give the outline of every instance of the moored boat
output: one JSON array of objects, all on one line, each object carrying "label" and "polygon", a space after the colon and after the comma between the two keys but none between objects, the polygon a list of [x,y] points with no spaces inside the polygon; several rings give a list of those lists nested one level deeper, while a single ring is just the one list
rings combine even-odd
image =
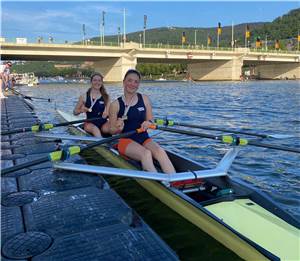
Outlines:
[{"label": "moored boat", "polygon": [[24,73],[20,74],[14,73],[16,74],[11,74],[12,77],[15,81],[15,85],[19,86],[20,85],[26,85],[30,87],[39,85],[39,81],[38,79],[33,72],[29,72],[31,73]]},{"label": "moored boat", "polygon": [[[136,178],[137,182],[153,195],[188,220],[243,258],[247,260],[300,260],[300,251],[299,247],[300,237],[300,223],[265,194],[242,181],[233,178],[225,174],[237,154],[238,147],[234,147],[225,155],[215,170],[206,170],[203,166],[196,162],[169,151],[168,154],[178,174],[188,172],[198,176],[203,172],[203,177],[181,181],[174,181],[167,184],[150,178],[151,173],[143,178]],[[102,146],[93,149],[104,157],[114,166],[121,169],[110,169],[102,168],[102,174],[107,174],[109,170],[115,175],[131,174],[135,171],[130,169],[138,169],[137,165],[127,161],[120,157],[116,149]],[[74,116],[63,112],[57,111],[65,121],[74,121]],[[73,165],[81,171],[91,171],[89,166]],[[83,133],[80,125],[71,127],[78,133]]]}]

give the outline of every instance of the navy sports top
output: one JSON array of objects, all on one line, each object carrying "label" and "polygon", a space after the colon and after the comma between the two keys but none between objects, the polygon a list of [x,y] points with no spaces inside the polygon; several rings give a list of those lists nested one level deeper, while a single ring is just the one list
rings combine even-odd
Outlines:
[{"label": "navy sports top", "polygon": [[[103,118],[102,117],[103,113],[105,109],[105,105],[103,97],[102,96],[96,100],[91,112],[86,112],[87,118],[88,119],[97,117],[101,118],[96,120],[90,121],[94,124],[100,129],[104,123],[105,124],[107,121],[107,119]],[[86,98],[85,105],[87,108],[90,108],[92,104],[90,92],[91,90],[89,89],[86,94]]]},{"label": "navy sports top", "polygon": [[[130,107],[127,114],[127,120],[124,120],[124,127],[122,131],[122,133],[138,129],[140,128],[142,123],[146,120],[146,108],[142,95],[139,93],[137,93],[138,99],[138,101],[134,106],[130,106]],[[143,132],[141,133],[136,133],[128,137],[129,138],[135,141],[140,144],[141,144],[146,140],[150,137],[149,136],[147,132]],[[118,98],[119,106],[119,111],[117,117],[121,119],[124,114],[125,108],[125,104],[121,96]]]}]

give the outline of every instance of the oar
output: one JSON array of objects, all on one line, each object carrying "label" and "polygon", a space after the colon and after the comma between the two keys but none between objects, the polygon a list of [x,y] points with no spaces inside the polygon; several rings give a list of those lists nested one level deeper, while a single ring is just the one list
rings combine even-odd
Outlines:
[{"label": "oar", "polygon": [[23,98],[26,99],[31,99],[29,100],[36,99],[45,100],[49,102],[51,102],[51,99],[49,98],[36,97],[32,96],[28,96],[24,95]]},{"label": "oar", "polygon": [[256,133],[240,130],[235,130],[220,128],[212,127],[201,125],[190,124],[181,122],[176,122],[172,120],[164,119],[155,119],[155,123],[159,125],[172,126],[177,125],[175,126],[180,126],[194,128],[203,129],[208,130],[225,132],[230,133],[241,134],[246,135],[259,137],[264,138],[270,138],[281,139],[294,137],[293,135],[279,134],[264,134]]},{"label": "oar", "polygon": [[33,131],[31,132],[36,132],[45,130],[49,130],[55,127],[65,126],[73,124],[80,123],[87,121],[91,121],[95,120],[100,119],[100,117],[97,117],[88,119],[83,119],[72,121],[54,124],[48,123],[41,123],[30,127],[22,128],[6,131],[1,132],[1,135],[5,135],[19,133]]},{"label": "oar", "polygon": [[31,99],[29,100],[36,99],[45,100],[49,102],[51,102],[51,99],[49,98],[36,97],[32,96],[28,96],[23,94],[19,92],[14,89],[13,88],[13,92],[15,92],[15,93],[20,95],[25,99]]},{"label": "oar", "polygon": [[220,142],[227,143],[237,145],[250,145],[259,147],[270,148],[270,149],[286,151],[291,152],[300,153],[300,150],[296,148],[293,148],[281,145],[266,144],[254,140],[250,140],[234,136],[235,135],[221,135],[217,136],[210,134],[196,132],[178,129],[160,126],[154,125],[152,125],[151,128],[165,131],[175,133],[182,134],[199,137],[212,139],[222,141]]},{"label": "oar", "polygon": [[113,141],[122,138],[127,137],[133,134],[143,132],[142,128],[136,130],[130,131],[125,133],[119,134],[112,137],[106,138],[96,142],[83,146],[70,146],[62,150],[54,151],[48,154],[48,155],[32,161],[26,162],[21,164],[6,168],[1,170],[1,176],[5,175],[12,172],[43,163],[51,161],[51,162],[61,160],[67,159],[69,156],[73,155],[78,154],[81,152],[97,146],[112,142]]}]

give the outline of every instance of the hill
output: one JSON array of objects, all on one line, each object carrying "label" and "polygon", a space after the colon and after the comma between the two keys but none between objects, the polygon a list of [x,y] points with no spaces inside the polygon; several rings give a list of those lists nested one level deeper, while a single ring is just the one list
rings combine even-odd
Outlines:
[{"label": "hill", "polygon": [[[286,47],[287,41],[293,39],[293,47],[296,48],[296,39],[298,31],[300,27],[300,8],[292,10],[283,16],[277,18],[271,22],[266,22],[248,23],[251,34],[249,41],[253,44],[258,36],[263,40],[267,37],[271,44],[277,39],[281,41],[281,45],[283,49]],[[146,44],[158,44],[158,43],[174,45],[181,45],[181,41],[182,33],[185,32],[186,36],[186,44],[194,45],[195,41],[195,30],[196,32],[196,44],[206,46],[207,44],[207,40],[208,34],[212,39],[212,46],[216,46],[217,38],[217,27],[209,28],[190,27],[186,28],[180,27],[163,27],[146,30]],[[232,37],[232,25],[222,27],[222,33],[220,37],[220,47],[226,47],[230,46]],[[245,38],[246,23],[242,24],[234,25],[234,38],[237,42],[239,46],[244,46]],[[128,41],[139,42],[143,35],[143,31],[137,31],[126,35]],[[111,35],[109,36],[105,36],[105,42],[109,42],[118,43],[118,35]],[[90,41],[99,42],[99,37],[90,38]]]}]

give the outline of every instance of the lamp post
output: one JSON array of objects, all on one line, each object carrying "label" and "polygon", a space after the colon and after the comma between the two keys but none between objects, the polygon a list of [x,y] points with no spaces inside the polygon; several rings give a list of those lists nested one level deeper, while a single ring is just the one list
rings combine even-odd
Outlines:
[{"label": "lamp post", "polygon": [[118,27],[118,46],[120,46],[120,27]]},{"label": "lamp post", "polygon": [[267,52],[268,48],[268,39],[266,34],[265,41],[265,49]]},{"label": "lamp post", "polygon": [[143,46],[145,49],[145,37],[146,31],[147,19],[147,15],[144,15],[144,25],[143,40]]},{"label": "lamp post", "polygon": [[83,44],[85,44],[86,28],[84,23],[82,26],[83,40]]},{"label": "lamp post", "polygon": [[139,37],[139,46],[141,49],[142,45],[141,40],[142,34],[140,32]]},{"label": "lamp post", "polygon": [[102,27],[101,18],[101,14],[99,17],[99,28],[100,36],[99,38],[100,42],[101,47],[102,45]]},{"label": "lamp post", "polygon": [[234,34],[234,25],[232,20],[232,39],[231,41],[232,49],[236,48],[235,47]]},{"label": "lamp post", "polygon": [[104,46],[105,42],[104,37],[104,33],[105,29],[104,31],[105,25],[105,11],[103,11],[102,14],[102,43]]},{"label": "lamp post", "polygon": [[197,30],[195,30],[194,34],[195,32],[194,37],[194,41],[195,47],[196,49],[197,41]]},{"label": "lamp post", "polygon": [[123,42],[124,46],[122,47],[125,47],[126,37],[126,11],[124,7],[123,12]]}]

